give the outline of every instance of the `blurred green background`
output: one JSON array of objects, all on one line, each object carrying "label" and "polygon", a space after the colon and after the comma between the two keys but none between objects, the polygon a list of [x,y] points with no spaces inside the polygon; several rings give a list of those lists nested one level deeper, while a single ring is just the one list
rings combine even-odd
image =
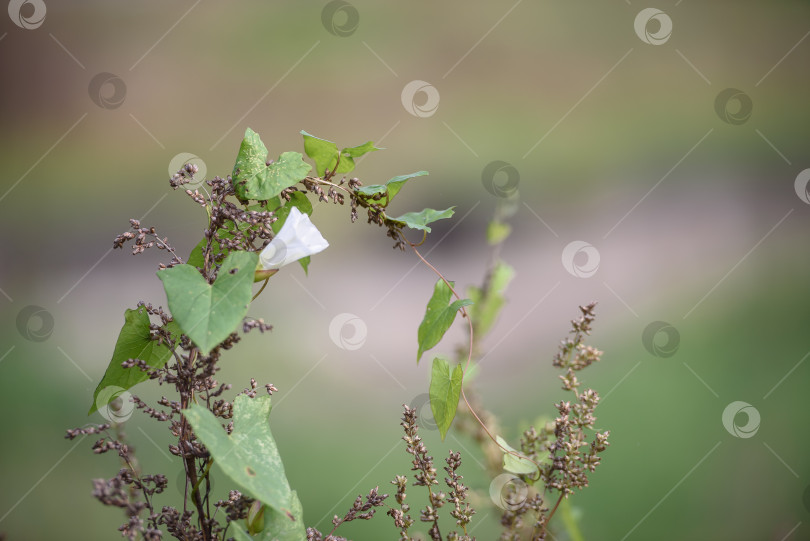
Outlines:
[{"label": "blurred green background", "polygon": [[[500,191],[516,180],[521,202],[501,257],[517,270],[506,310],[487,339],[478,382],[485,405],[499,416],[510,441],[564,396],[550,361],[580,303],[600,301],[591,342],[606,354],[580,378],[602,394],[597,426],[611,431],[611,444],[588,489],[572,497],[586,540],[701,539],[810,540],[810,400],[808,248],[810,153],[810,4],[806,2],[659,2],[654,13],[638,2],[369,2],[70,2],[16,0],[0,20],[2,225],[0,371],[0,530],[10,539],[115,539],[122,515],[90,498],[91,479],[115,474],[117,457],[91,455],[92,438],[64,441],[63,430],[84,424],[93,391],[109,360],[125,310],[142,300],[165,305],[163,289],[154,275],[161,253],[111,252],[112,239],[138,217],[186,252],[200,239],[205,213],[167,183],[172,160],[180,153],[194,154],[210,176],[229,174],[246,126],[260,133],[272,156],[302,148],[300,129],[349,147],[371,139],[387,149],[362,159],[356,173],[367,185],[426,168],[431,176],[412,181],[397,201],[399,211],[458,206],[455,219],[436,225],[426,247],[432,261],[460,285],[480,283],[489,254],[483,235]],[[402,403],[424,401],[429,364],[415,365],[416,331],[435,277],[410,254],[394,252],[381,230],[348,220],[348,209],[322,206],[313,218],[332,246],[313,260],[308,278],[297,266],[284,269],[250,310],[276,327],[270,335],[251,334],[224,360],[219,379],[242,389],[252,378],[278,386],[271,423],[292,484],[301,495],[307,524],[329,531],[332,514],[343,514],[357,495],[410,471],[398,423]],[[488,482],[481,473],[479,452],[466,437],[424,432],[437,461],[450,449],[463,451],[465,478],[482,499],[473,536],[495,540],[498,517],[486,505]],[[145,471],[166,473],[175,486],[181,470],[168,454],[167,428],[136,413],[125,427]],[[328,337],[331,321],[346,312],[363,320],[368,332],[359,350],[342,349]],[[348,524],[337,532],[354,539],[395,539],[390,519],[381,513],[369,523]],[[510,163],[519,176],[481,177],[494,160]],[[723,426],[724,410],[737,400],[749,404],[760,416],[728,413],[730,431]],[[424,91],[402,96],[410,81],[426,81],[438,105]],[[593,246],[564,262],[564,248],[576,240]],[[464,333],[455,327],[436,351],[448,353]],[[171,390],[142,385],[134,393],[153,400]],[[227,480],[218,478],[215,498],[227,497]],[[748,424],[753,435],[738,438],[731,432]]]}]

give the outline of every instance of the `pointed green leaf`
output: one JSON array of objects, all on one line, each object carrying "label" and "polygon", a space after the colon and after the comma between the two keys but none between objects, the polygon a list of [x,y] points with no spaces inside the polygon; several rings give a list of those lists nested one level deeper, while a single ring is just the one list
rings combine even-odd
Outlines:
[{"label": "pointed green leaf", "polygon": [[319,138],[308,133],[302,130],[300,133],[304,136],[304,146],[305,152],[315,163],[318,176],[323,177],[326,169],[333,167],[339,154],[337,145],[334,142]]},{"label": "pointed green leaf", "polygon": [[[305,153],[316,163],[316,171],[320,177],[324,176],[326,170],[332,170],[337,165],[336,173],[347,173],[354,170],[355,165],[354,158],[358,158],[369,152],[376,150],[381,150],[370,141],[362,145],[354,147],[345,148],[340,153],[337,146],[334,142],[319,138],[302,130],[301,133],[304,138],[304,145]],[[341,160],[337,163],[338,158]]]},{"label": "pointed green leaf", "polygon": [[278,160],[268,166],[266,162],[268,153],[265,146],[256,132],[248,128],[243,139],[232,174],[236,196],[242,200],[268,200],[279,195],[281,191],[304,179],[312,167],[303,161],[301,153],[293,152],[286,152],[281,155]]},{"label": "pointed green leaf", "polygon": [[200,349],[203,354],[207,354],[237,328],[246,314],[252,295],[252,286],[254,274],[258,261],[258,253],[239,251],[230,253],[223,263],[213,285],[209,285],[196,268],[187,264],[180,265],[158,271],[158,277],[162,280],[173,318],[184,332]]},{"label": "pointed green leaf", "polygon": [[204,251],[207,244],[207,239],[203,238],[192,250],[188,258],[187,259],[186,264],[196,267],[202,268],[204,264]]},{"label": "pointed green leaf", "polygon": [[426,225],[440,219],[450,218],[454,213],[454,206],[442,211],[438,211],[433,209],[425,209],[419,212],[412,212],[404,214],[392,220],[403,224],[413,229],[423,230],[428,232],[432,229]]},{"label": "pointed green leaf", "polygon": [[459,363],[451,370],[448,362],[444,358],[436,357],[433,361],[430,386],[429,390],[431,411],[439,429],[443,441],[456,414],[462,386],[463,369]]},{"label": "pointed green leaf", "polygon": [[374,202],[384,207],[388,205],[408,180],[415,177],[428,175],[428,171],[420,171],[412,174],[397,176],[391,179],[383,185],[371,185],[359,187],[356,191],[357,194],[370,199],[379,194],[382,197]]},{"label": "pointed green leaf", "polygon": [[469,287],[467,294],[475,303],[469,312],[471,318],[476,327],[476,336],[483,338],[493,325],[505,302],[504,293],[514,274],[514,268],[500,261],[494,267],[490,278],[488,294],[484,297],[481,289],[477,287]]},{"label": "pointed green leaf", "polygon": [[382,149],[375,146],[373,142],[369,141],[362,145],[354,147],[344,148],[341,153],[340,160],[336,173],[347,173],[353,171],[356,165],[354,159],[362,156],[370,152]]},{"label": "pointed green leaf", "polygon": [[[237,180],[244,181],[254,176],[265,169],[268,152],[259,135],[248,127],[246,130],[232,173],[233,184],[237,184]],[[237,186],[236,192],[238,196],[241,192]],[[239,195],[244,200],[249,198]]]},{"label": "pointed green leaf", "polygon": [[240,174],[235,183],[235,192],[240,199],[247,200],[269,200],[279,195],[283,190],[292,186],[304,179],[312,167],[303,161],[301,153],[295,152],[284,152],[278,160],[249,176]]},{"label": "pointed green leaf", "polygon": [[499,445],[505,449],[521,456],[516,456],[508,452],[504,452],[503,463],[504,470],[516,474],[524,474],[536,479],[539,472],[538,467],[530,460],[510,446],[502,437],[496,435],[496,440]]},{"label": "pointed green leaf", "polygon": [[425,315],[418,329],[418,345],[417,364],[423,353],[437,345],[452,324],[456,316],[456,312],[461,308],[472,304],[472,300],[466,299],[458,300],[448,305],[452,294],[444,280],[439,279],[435,285],[433,294],[427,305]]},{"label": "pointed green leaf", "polygon": [[[130,359],[139,359],[145,361],[151,368],[159,368],[165,365],[171,356],[171,351],[167,344],[160,344],[151,338],[150,320],[145,308],[141,306],[136,309],[126,309],[125,314],[125,322],[119,334],[111,360],[93,395],[93,402],[88,412],[88,416],[101,407],[106,406],[116,395],[110,394],[106,403],[97,403],[99,395],[106,387],[114,386],[126,390],[143,381],[149,379],[148,374],[137,368],[123,368],[120,364]],[[182,331],[173,320],[165,328],[178,340]]]},{"label": "pointed green leaf", "polygon": [[[233,404],[233,433],[229,436],[221,424],[222,420],[217,418],[204,406],[194,403],[182,413],[191,424],[196,435],[209,451],[215,462],[238,488],[249,496],[259,500],[271,508],[285,515],[290,514],[298,525],[303,525],[300,507],[290,488],[278,450],[269,426],[269,417],[271,409],[271,396],[263,396],[252,399],[245,395],[238,395]],[[268,509],[265,513],[265,532],[269,531],[269,524]]]}]

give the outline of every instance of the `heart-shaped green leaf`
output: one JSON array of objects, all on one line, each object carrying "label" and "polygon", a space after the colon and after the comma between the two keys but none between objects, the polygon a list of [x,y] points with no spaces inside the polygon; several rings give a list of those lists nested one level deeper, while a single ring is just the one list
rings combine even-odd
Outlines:
[{"label": "heart-shaped green leaf", "polygon": [[[529,459],[513,448],[500,436],[496,436],[496,442],[504,449],[503,462],[503,469],[511,473],[528,475],[533,478],[537,477],[538,473],[538,466]],[[540,462],[544,462],[548,459],[546,459]],[[518,454],[516,457],[514,453]]]},{"label": "heart-shaped green leaf", "polygon": [[397,176],[389,180],[383,185],[373,185],[363,186],[357,189],[356,193],[367,198],[372,198],[378,194],[381,196],[379,200],[371,200],[375,203],[385,207],[390,203],[408,180],[415,177],[428,175],[428,171],[420,171],[412,174]]},{"label": "heart-shaped green leaf", "polygon": [[[145,308],[141,306],[136,309],[126,309],[125,314],[125,322],[119,334],[111,360],[93,395],[93,402],[87,415],[106,405],[117,395],[109,394],[107,402],[97,403],[98,398],[103,389],[113,386],[126,390],[149,378],[148,374],[137,368],[123,368],[120,364],[130,359],[139,359],[145,361],[151,368],[159,368],[165,365],[171,356],[171,351],[166,344],[160,344],[152,338],[152,334],[150,330],[150,320]],[[178,340],[181,333],[179,326],[172,320],[165,328]]]},{"label": "heart-shaped green leaf", "polygon": [[439,279],[435,285],[433,294],[427,305],[426,312],[418,330],[418,345],[417,364],[423,353],[437,345],[454,321],[457,312],[460,308],[473,304],[472,300],[466,299],[458,300],[448,305],[452,292],[443,279]]},{"label": "heart-shaped green leaf", "polygon": [[304,179],[312,167],[303,161],[303,156],[296,152],[286,152],[281,155],[278,160],[268,166],[266,163],[268,151],[256,132],[248,128],[243,139],[232,174],[236,195],[242,200],[268,200],[279,195],[283,190]]},{"label": "heart-shaped green leaf", "polygon": [[[182,413],[191,424],[195,433],[210,452],[216,463],[240,490],[286,516],[291,515],[298,526],[302,529],[303,523],[299,504],[297,510],[278,450],[269,426],[269,417],[271,409],[271,396],[252,398],[245,395],[238,395],[233,403],[233,430],[230,437],[222,426],[222,420],[217,418],[204,406],[194,403]],[[269,522],[273,523],[273,518],[269,516]]]},{"label": "heart-shaped green leaf", "polygon": [[431,411],[439,429],[443,441],[456,414],[462,386],[463,368],[458,363],[452,371],[447,360],[437,356],[433,361],[430,385],[429,390]]},{"label": "heart-shaped green leaf", "polygon": [[179,265],[158,271],[158,277],[162,280],[173,318],[185,334],[189,336],[203,354],[207,354],[237,328],[246,314],[251,299],[254,274],[258,260],[258,253],[239,251],[230,253],[223,263],[213,285],[208,284],[196,268],[187,264]]},{"label": "heart-shaped green leaf", "polygon": [[423,230],[429,233],[432,229],[426,225],[438,220],[453,217],[455,207],[451,207],[442,211],[438,211],[433,209],[425,209],[419,212],[412,212],[404,214],[392,220],[403,224],[413,229]]},{"label": "heart-shaped green leaf", "polygon": [[[305,153],[316,163],[316,171],[319,176],[323,177],[327,169],[331,171],[337,164],[336,173],[348,173],[355,169],[355,163],[354,158],[358,158],[363,155],[369,152],[382,149],[376,147],[371,141],[359,146],[346,148],[340,153],[337,146],[334,142],[316,137],[302,130],[300,133],[304,136],[304,145]],[[338,157],[340,161],[338,164]]]}]

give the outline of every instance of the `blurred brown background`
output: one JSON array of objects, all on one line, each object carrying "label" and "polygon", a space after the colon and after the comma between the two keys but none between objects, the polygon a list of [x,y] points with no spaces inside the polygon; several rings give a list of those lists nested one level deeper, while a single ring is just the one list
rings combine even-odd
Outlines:
[{"label": "blurred brown background", "polygon": [[[426,245],[432,261],[461,286],[480,283],[489,254],[483,235],[500,192],[516,185],[521,200],[501,257],[517,269],[506,309],[488,339],[478,381],[487,406],[500,416],[510,441],[564,397],[549,361],[581,303],[600,301],[592,343],[605,351],[603,362],[583,373],[583,380],[602,394],[598,427],[611,429],[611,444],[588,489],[572,498],[586,539],[810,539],[808,269],[810,134],[810,5],[806,2],[539,2],[227,2],[204,1],[116,3],[12,0],[0,21],[2,183],[0,187],[2,333],[0,337],[0,528],[10,539],[113,539],[123,517],[90,498],[91,478],[110,476],[119,468],[114,456],[93,457],[90,440],[65,441],[63,431],[84,424],[92,393],[110,358],[124,310],[142,300],[165,305],[163,289],[154,275],[160,254],[111,253],[112,238],[141,216],[186,253],[200,238],[206,215],[167,183],[176,155],[192,153],[210,176],[230,173],[245,127],[258,131],[274,157],[286,150],[303,151],[300,129],[349,147],[371,139],[387,149],[364,157],[355,173],[368,185],[425,168],[431,176],[413,180],[396,200],[397,211],[458,206],[454,219],[437,224]],[[293,486],[301,495],[307,524],[328,530],[331,515],[344,512],[356,495],[410,470],[397,425],[402,403],[424,400],[430,364],[415,365],[416,331],[435,277],[410,254],[394,252],[381,230],[348,220],[348,209],[321,206],[313,218],[332,246],[313,259],[308,278],[296,265],[283,270],[250,311],[276,325],[270,335],[251,334],[224,361],[220,379],[240,390],[252,378],[279,386],[271,422]],[[166,428],[135,414],[126,425],[145,471],[179,477],[181,468],[168,457]],[[450,448],[465,454],[465,479],[486,498],[488,487],[470,439],[452,433],[444,443],[428,429],[425,436],[438,460]],[[367,331],[348,347],[330,339],[329,325],[343,313],[357,316]],[[381,514],[368,524],[348,525],[337,533],[357,539],[394,539],[390,519]],[[473,536],[496,539],[497,517],[483,506]],[[506,161],[518,175],[483,176],[488,163]],[[449,354],[463,332],[455,327],[436,351]],[[153,399],[170,390],[146,386],[134,392]],[[217,499],[227,496],[227,481],[219,478]],[[421,91],[402,94],[413,80]]]}]

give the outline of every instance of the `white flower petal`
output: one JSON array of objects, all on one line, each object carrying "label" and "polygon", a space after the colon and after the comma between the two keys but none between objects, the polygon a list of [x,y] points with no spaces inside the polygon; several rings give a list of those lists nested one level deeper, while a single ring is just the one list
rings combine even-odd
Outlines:
[{"label": "white flower petal", "polygon": [[321,252],[329,246],[327,242],[306,214],[301,213],[298,208],[292,207],[284,224],[279,232],[260,254],[260,264],[264,270],[278,269],[301,258]]}]

